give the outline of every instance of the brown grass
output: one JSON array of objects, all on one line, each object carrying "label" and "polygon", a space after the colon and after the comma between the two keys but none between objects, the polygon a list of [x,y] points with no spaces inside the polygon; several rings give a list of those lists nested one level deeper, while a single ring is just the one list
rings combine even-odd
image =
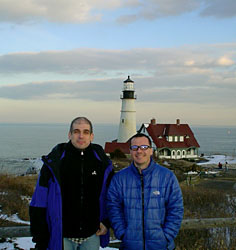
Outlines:
[{"label": "brown grass", "polygon": [[194,186],[189,186],[181,185],[182,193],[183,191],[184,207],[184,218],[208,218],[227,217],[231,217],[232,215],[233,214],[229,214],[225,208],[227,206],[229,206],[225,191],[220,192],[216,190],[212,189],[207,189],[202,187]]},{"label": "brown grass", "polygon": [[[9,216],[17,213],[20,219],[27,221],[29,220],[28,210],[28,206],[29,204],[28,200],[23,198],[24,197],[31,197],[33,193],[37,178],[37,176],[18,176],[4,175],[0,175],[0,202],[2,213],[7,215]],[[3,219],[1,220],[0,221],[0,226],[1,226],[7,223],[3,223]]]},{"label": "brown grass", "polygon": [[227,243],[225,235],[226,229],[224,228],[225,229],[221,229],[221,233],[210,233],[209,229],[205,229],[197,230],[199,229],[191,230],[181,230],[178,235],[175,241],[176,245],[176,250],[235,250],[236,243],[235,234],[235,230],[232,230],[230,234],[230,244]]},{"label": "brown grass", "polygon": [[13,191],[25,196],[32,196],[37,178],[38,177],[34,175],[30,176],[20,176],[4,175],[0,175],[0,188],[1,192],[4,191]]}]

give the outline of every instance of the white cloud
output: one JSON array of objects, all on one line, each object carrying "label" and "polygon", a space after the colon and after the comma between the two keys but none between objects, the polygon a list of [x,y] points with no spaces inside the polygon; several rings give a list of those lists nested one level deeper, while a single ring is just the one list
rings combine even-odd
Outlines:
[{"label": "white cloud", "polygon": [[[90,76],[105,77],[113,72],[125,72],[128,70],[131,72],[145,72],[145,76],[149,72],[157,72],[157,74],[165,74],[169,72],[186,73],[193,69],[197,72],[199,70],[215,70],[215,67],[220,65],[229,66],[234,66],[236,59],[236,52],[235,54],[236,44],[216,45],[202,45],[198,48],[189,46],[170,49],[145,49],[117,50],[93,49],[81,49],[65,51],[49,51],[34,53],[17,53],[5,54],[0,56],[0,75],[22,74],[29,73],[33,74],[44,73],[50,73],[67,75],[76,74]],[[224,55],[227,51],[227,56]]]},{"label": "white cloud", "polygon": [[185,62],[184,65],[189,66],[193,66],[195,64],[194,60],[189,60]]},{"label": "white cloud", "polygon": [[30,19],[36,18],[45,14],[46,10],[45,6],[39,4],[35,1],[31,0],[24,0],[20,1],[12,0],[0,0],[0,21],[5,22],[19,22],[26,21]]},{"label": "white cloud", "polygon": [[235,62],[231,59],[226,56],[222,56],[224,57],[219,58],[217,61],[218,64],[222,66],[230,66],[235,64]]},{"label": "white cloud", "polygon": [[136,21],[138,19],[143,19],[150,20],[170,16],[175,16],[190,12],[197,11],[203,16],[213,16],[219,18],[227,18],[236,16],[236,2],[233,0],[226,0],[224,1],[218,0],[213,1],[211,0],[160,0],[81,0],[22,0],[0,0],[0,22],[23,23],[21,22],[31,21],[46,20],[50,22],[69,23],[82,23],[94,21],[100,21],[107,11],[111,12],[125,10],[125,14],[117,13],[119,22],[127,23]]},{"label": "white cloud", "polygon": [[23,0],[19,1],[15,0],[0,0],[0,21],[5,22],[22,22],[30,20],[45,19],[49,21],[56,22],[77,22],[81,23],[91,21],[96,21],[101,19],[101,13],[95,13],[95,10],[110,9],[116,8],[120,6],[120,1],[116,0],[105,1],[105,0],[46,0]]}]

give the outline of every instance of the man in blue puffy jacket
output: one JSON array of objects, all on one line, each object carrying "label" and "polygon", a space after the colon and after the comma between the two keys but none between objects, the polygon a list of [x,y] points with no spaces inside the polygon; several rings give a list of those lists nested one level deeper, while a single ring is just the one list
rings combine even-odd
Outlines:
[{"label": "man in blue puffy jacket", "polygon": [[139,133],[130,138],[130,153],[133,160],[132,164],[128,167],[115,174],[109,186],[107,197],[107,207],[109,216],[115,235],[118,239],[122,240],[120,249],[127,250],[160,250],[169,249],[171,250],[175,248],[174,240],[178,233],[181,223],[183,215],[183,202],[181,190],[179,186],[178,181],[172,171],[157,164],[153,161],[152,156],[153,152],[150,138],[144,134]]}]

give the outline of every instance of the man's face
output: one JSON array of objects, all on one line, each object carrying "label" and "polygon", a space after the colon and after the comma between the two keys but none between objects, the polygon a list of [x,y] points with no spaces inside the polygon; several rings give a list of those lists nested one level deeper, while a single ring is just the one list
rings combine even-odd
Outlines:
[{"label": "man's face", "polygon": [[83,149],[87,148],[94,137],[93,133],[90,132],[90,125],[84,121],[82,119],[81,121],[75,122],[73,125],[73,131],[71,132],[69,132],[68,137],[71,142],[75,148],[79,149]]},{"label": "man's face", "polygon": [[[152,147],[145,150],[141,150],[139,147],[137,151],[135,151],[130,149],[130,153],[136,167],[143,169],[147,167],[149,167],[148,166],[150,162],[150,158],[153,153]],[[137,146],[146,145],[150,146],[149,143],[148,139],[145,137],[136,137],[131,140],[131,146],[135,145]]]}]

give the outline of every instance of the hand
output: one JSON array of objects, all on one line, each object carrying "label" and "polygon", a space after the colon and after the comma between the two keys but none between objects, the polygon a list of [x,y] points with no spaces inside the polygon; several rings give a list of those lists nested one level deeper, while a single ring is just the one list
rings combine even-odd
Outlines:
[{"label": "hand", "polygon": [[103,225],[104,224],[100,222],[100,229],[98,229],[98,231],[96,233],[97,236],[104,235],[107,233],[107,228]]}]

